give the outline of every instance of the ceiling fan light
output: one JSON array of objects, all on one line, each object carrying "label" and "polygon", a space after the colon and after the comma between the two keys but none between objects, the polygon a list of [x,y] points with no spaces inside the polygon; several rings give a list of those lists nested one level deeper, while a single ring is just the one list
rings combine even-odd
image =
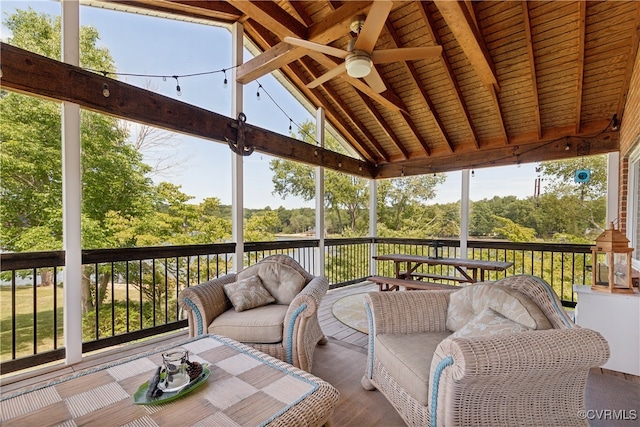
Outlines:
[{"label": "ceiling fan light", "polygon": [[373,65],[370,56],[365,52],[361,53],[355,52],[346,58],[345,62],[348,75],[355,78],[361,78],[367,76],[371,71]]}]

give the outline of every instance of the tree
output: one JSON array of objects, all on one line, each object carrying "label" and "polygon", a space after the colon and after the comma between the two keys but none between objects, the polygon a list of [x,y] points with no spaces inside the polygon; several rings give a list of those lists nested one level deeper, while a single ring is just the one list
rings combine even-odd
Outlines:
[{"label": "tree", "polygon": [[[334,171],[329,170],[325,171],[325,206],[331,214],[335,215],[341,232],[348,226],[352,231],[356,230],[358,216],[365,210],[368,202],[368,192],[367,181],[363,178],[352,176]],[[312,200],[315,196],[315,173],[313,167],[297,162],[280,159],[273,159],[269,165],[274,174],[272,180],[274,184],[274,192],[284,198],[290,195],[301,197],[305,200]],[[315,126],[310,122],[304,122],[300,133],[303,139],[312,144],[310,135],[315,134]],[[326,148],[336,151],[340,151],[340,143],[327,133],[325,137]],[[347,212],[348,224],[343,216],[343,210]]]}]

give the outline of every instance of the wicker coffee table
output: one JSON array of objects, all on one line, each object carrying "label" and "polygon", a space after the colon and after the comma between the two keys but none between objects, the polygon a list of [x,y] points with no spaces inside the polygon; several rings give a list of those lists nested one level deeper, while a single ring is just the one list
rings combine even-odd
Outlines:
[{"label": "wicker coffee table", "polygon": [[[339,394],[333,386],[317,377],[231,339],[213,335],[207,335],[183,341],[143,354],[117,361],[33,388],[13,393],[0,399],[0,421],[3,426],[20,425],[99,425],[182,426],[199,425],[234,426],[282,426],[303,425],[314,426],[329,425]],[[162,361],[161,352],[176,346],[188,350],[190,360],[209,364],[210,375],[204,384],[176,400],[156,405],[136,405],[132,397],[143,383],[148,380]]]}]

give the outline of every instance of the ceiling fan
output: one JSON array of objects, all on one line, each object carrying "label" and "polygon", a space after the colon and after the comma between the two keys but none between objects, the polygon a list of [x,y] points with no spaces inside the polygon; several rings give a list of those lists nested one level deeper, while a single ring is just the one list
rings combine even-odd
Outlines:
[{"label": "ceiling fan", "polygon": [[392,1],[375,1],[371,7],[368,16],[360,15],[353,18],[349,29],[357,35],[349,43],[347,50],[340,49],[334,47],[292,37],[284,37],[283,42],[344,59],[342,63],[331,69],[308,84],[307,87],[314,88],[333,78],[346,73],[349,77],[362,78],[375,92],[380,93],[386,90],[385,84],[373,64],[433,58],[439,56],[442,51],[442,46],[398,48],[392,49],[373,50],[392,7]]}]

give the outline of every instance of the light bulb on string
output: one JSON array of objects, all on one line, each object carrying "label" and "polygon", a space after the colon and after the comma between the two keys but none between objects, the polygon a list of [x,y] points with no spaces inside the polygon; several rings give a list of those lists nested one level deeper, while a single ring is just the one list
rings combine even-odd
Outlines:
[{"label": "light bulb on string", "polygon": [[475,172],[472,168],[471,172],[471,176],[474,177],[475,176]]},{"label": "light bulb on string", "polygon": [[103,86],[102,93],[105,98],[108,98],[110,96],[110,92],[109,87],[107,83],[104,83]]},{"label": "light bulb on string", "polygon": [[224,75],[224,79],[223,84],[226,89],[228,86],[228,82],[226,74],[226,69],[221,70],[223,71]]},{"label": "light bulb on string", "polygon": [[178,76],[176,75],[173,76],[174,79],[175,77],[176,82],[176,86],[177,96],[181,96],[182,95],[181,88],[179,84]]},{"label": "light bulb on string", "polygon": [[290,117],[289,131],[291,132],[292,130],[292,120]]},{"label": "light bulb on string", "polygon": [[259,83],[258,88],[256,93],[256,97],[259,102],[260,99],[260,88],[262,87]]}]

